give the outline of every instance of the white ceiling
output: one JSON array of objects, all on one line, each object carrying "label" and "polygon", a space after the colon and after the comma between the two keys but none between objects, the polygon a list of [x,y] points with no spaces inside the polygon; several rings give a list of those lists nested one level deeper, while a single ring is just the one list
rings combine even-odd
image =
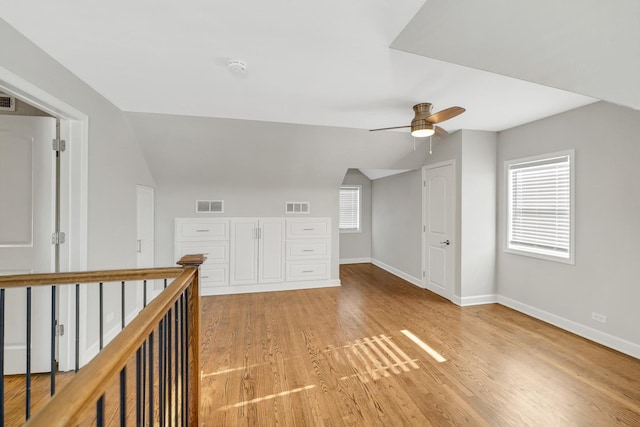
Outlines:
[{"label": "white ceiling", "polygon": [[[455,105],[466,107],[467,113],[442,124],[449,131],[462,128],[499,131],[590,103],[595,99],[513,78],[388,48],[410,20],[420,11],[398,45],[404,49],[423,49],[425,40],[419,30],[436,23],[440,39],[449,37],[453,31],[465,31],[444,4],[457,2],[430,0],[420,12],[424,0],[350,0],[299,1],[289,0],[228,0],[222,1],[114,0],[107,2],[72,0],[62,1],[23,0],[2,2],[1,17],[124,111],[244,119],[365,129],[409,124],[413,114],[410,106],[419,102],[432,102],[435,111]],[[233,74],[226,66],[226,60],[239,57],[249,63],[246,75]],[[484,19],[483,9],[473,8],[477,20]],[[473,31],[464,41],[481,35]],[[455,52],[465,51],[465,45],[458,46]],[[432,6],[440,15],[429,13]]]}]

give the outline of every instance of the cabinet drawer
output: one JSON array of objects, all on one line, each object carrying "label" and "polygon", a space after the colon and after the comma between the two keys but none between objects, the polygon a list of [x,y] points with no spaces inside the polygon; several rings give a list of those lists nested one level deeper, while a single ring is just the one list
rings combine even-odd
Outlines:
[{"label": "cabinet drawer", "polygon": [[291,241],[287,241],[286,248],[287,260],[305,259],[324,259],[329,257],[329,240],[293,240]]},{"label": "cabinet drawer", "polygon": [[326,218],[327,219],[319,219],[315,220],[311,219],[302,221],[293,220],[291,219],[287,220],[287,226],[286,239],[308,239],[329,238],[331,232],[330,219]]},{"label": "cabinet drawer", "polygon": [[225,286],[229,284],[228,271],[228,266],[223,264],[207,266],[206,267],[201,267],[200,272],[200,281],[201,287],[221,286]]},{"label": "cabinet drawer", "polygon": [[330,275],[329,270],[329,261],[293,261],[287,263],[286,280],[289,281],[309,280],[328,279]]},{"label": "cabinet drawer", "polygon": [[211,220],[213,221],[199,220],[176,219],[175,226],[175,240],[178,241],[229,240],[229,222],[225,220]]},{"label": "cabinet drawer", "polygon": [[185,255],[190,254],[204,254],[207,258],[203,265],[207,265],[221,263],[229,263],[229,242],[225,241],[213,241],[211,242],[180,242],[176,244],[176,258],[179,259]]}]

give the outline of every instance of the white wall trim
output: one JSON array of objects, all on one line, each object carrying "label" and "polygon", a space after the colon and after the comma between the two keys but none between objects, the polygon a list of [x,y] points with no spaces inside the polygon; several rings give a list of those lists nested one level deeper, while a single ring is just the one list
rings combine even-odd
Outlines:
[{"label": "white wall trim", "polygon": [[372,259],[370,258],[354,258],[350,259],[340,259],[339,262],[341,265],[344,264],[351,264],[368,263],[372,263]]},{"label": "white wall trim", "polygon": [[451,301],[457,305],[462,307],[480,305],[497,303],[499,296],[495,294],[489,294],[487,295],[483,295],[463,297],[457,296],[459,295],[454,295]]},{"label": "white wall trim", "polygon": [[556,315],[503,296],[498,295],[498,303],[553,325],[587,339],[603,345],[631,356],[640,359],[640,345],[606,333],[576,322]]},{"label": "white wall trim", "polygon": [[207,296],[235,294],[263,292],[284,291],[332,287],[342,286],[339,279],[331,279],[329,280],[316,280],[292,282],[268,283],[263,283],[244,285],[214,286],[201,286],[200,293],[203,296]]},{"label": "white wall trim", "polygon": [[423,288],[422,284],[422,280],[411,275],[401,271],[378,260],[372,258],[371,263],[384,270],[401,278],[418,287]]}]

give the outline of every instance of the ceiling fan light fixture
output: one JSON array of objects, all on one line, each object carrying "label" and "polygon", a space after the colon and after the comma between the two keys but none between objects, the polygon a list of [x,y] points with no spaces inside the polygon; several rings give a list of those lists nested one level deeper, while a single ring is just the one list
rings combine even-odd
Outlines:
[{"label": "ceiling fan light fixture", "polygon": [[411,129],[411,135],[414,137],[427,137],[432,136],[435,132],[434,125],[427,122],[417,124],[412,122]]}]

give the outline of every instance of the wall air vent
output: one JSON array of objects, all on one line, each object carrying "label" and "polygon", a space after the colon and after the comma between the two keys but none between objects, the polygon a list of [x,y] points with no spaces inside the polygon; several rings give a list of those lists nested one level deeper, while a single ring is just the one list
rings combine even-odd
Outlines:
[{"label": "wall air vent", "polygon": [[0,111],[15,111],[15,98],[2,94],[0,94]]},{"label": "wall air vent", "polygon": [[224,213],[224,200],[196,200],[196,213]]},{"label": "wall air vent", "polygon": [[286,202],[285,213],[288,214],[308,214],[310,211],[310,202]]}]

